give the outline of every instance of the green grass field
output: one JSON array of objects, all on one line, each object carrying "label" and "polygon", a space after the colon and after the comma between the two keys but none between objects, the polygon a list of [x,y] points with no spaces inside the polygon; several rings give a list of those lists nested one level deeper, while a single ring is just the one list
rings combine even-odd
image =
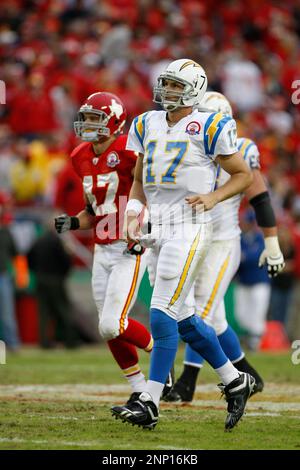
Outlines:
[{"label": "green grass field", "polygon": [[[213,371],[207,366],[202,370],[198,383],[197,393],[193,404],[185,406],[162,404],[160,422],[152,432],[125,424],[112,418],[109,407],[113,404],[123,403],[129,395],[129,389],[107,350],[103,347],[83,349],[73,351],[57,350],[47,352],[36,349],[25,349],[17,355],[8,355],[7,365],[0,365],[0,449],[92,449],[119,450],[214,449],[300,449],[300,365],[296,366],[291,363],[291,354],[257,354],[248,356],[266,380],[266,390],[249,401],[245,417],[231,433],[224,433],[224,421],[226,414],[226,403],[221,399],[216,384],[218,380]],[[146,374],[149,359],[146,353],[142,353],[140,362]],[[176,368],[178,374],[181,370],[182,348],[178,354]]]}]

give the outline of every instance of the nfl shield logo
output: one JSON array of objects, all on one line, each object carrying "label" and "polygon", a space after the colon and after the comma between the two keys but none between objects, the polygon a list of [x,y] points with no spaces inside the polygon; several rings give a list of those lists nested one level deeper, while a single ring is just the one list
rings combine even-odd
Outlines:
[{"label": "nfl shield logo", "polygon": [[94,165],[98,165],[97,164],[99,160],[99,158],[95,157],[95,159],[94,157],[92,161]]}]

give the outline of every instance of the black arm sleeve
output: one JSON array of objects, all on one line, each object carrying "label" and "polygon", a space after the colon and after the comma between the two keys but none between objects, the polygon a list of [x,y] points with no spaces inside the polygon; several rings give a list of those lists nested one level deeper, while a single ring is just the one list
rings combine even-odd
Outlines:
[{"label": "black arm sleeve", "polygon": [[271,203],[270,197],[268,191],[266,191],[254,197],[248,202],[254,207],[257,223],[260,227],[271,228],[276,226],[276,220],[274,212]]}]

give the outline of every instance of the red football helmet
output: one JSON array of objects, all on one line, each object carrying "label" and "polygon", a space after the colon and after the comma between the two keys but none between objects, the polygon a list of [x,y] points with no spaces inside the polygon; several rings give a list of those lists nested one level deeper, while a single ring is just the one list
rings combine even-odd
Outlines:
[{"label": "red football helmet", "polygon": [[[122,101],[115,95],[107,92],[98,92],[91,94],[80,108],[78,114],[78,120],[74,122],[74,126],[75,134],[84,141],[92,142],[96,142],[103,136],[108,137],[114,134],[121,133],[126,121],[127,113]],[[85,119],[84,113],[93,114],[99,119]]]}]

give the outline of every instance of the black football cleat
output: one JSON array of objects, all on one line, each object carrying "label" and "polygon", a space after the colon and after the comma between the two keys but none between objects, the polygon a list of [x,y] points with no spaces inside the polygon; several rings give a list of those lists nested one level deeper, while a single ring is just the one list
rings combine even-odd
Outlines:
[{"label": "black football cleat", "polygon": [[195,387],[183,382],[179,380],[174,384],[174,385],[170,392],[162,398],[164,401],[169,402],[191,402],[193,399],[194,394],[195,390]]},{"label": "black football cleat", "polygon": [[117,405],[111,408],[113,416],[114,416],[117,418],[123,410],[124,406],[126,406],[130,405],[139,398],[139,396],[141,392],[133,392],[130,396],[125,404],[126,405]]},{"label": "black football cleat", "polygon": [[254,396],[255,394],[263,391],[264,387],[264,383],[262,379],[258,381],[256,380],[255,379],[255,383],[252,391],[250,395],[250,397]]},{"label": "black football cleat", "polygon": [[165,398],[171,391],[174,385],[175,381],[175,376],[174,367],[173,365],[169,373],[165,384],[162,392],[161,399],[167,401],[169,400],[165,400]]},{"label": "black football cleat", "polygon": [[126,405],[130,405],[131,404],[138,399],[141,393],[142,392],[133,392],[130,396],[126,403]]},{"label": "black football cleat", "polygon": [[238,422],[243,415],[245,410],[246,403],[252,392],[253,388],[255,384],[255,380],[250,374],[246,373],[241,373],[239,377],[232,381],[231,383],[224,387],[224,385],[220,383],[219,387],[225,395],[226,400],[228,404],[227,408],[228,414],[225,421],[225,430],[231,430]]},{"label": "black football cleat", "polygon": [[158,421],[158,417],[159,413],[157,408],[155,404],[152,400],[151,395],[146,392],[142,392],[139,396],[138,400],[132,402],[131,404],[122,406],[115,406],[111,408],[112,413],[115,417],[120,419],[124,422],[128,422],[133,425],[137,425],[147,429],[154,429]]},{"label": "black football cleat", "polygon": [[264,382],[262,378],[256,369],[250,364],[246,358],[247,357],[244,357],[238,361],[235,362],[234,365],[238,370],[238,371],[250,374],[255,380],[255,384],[251,394],[251,397],[257,393],[263,391],[264,387]]}]

